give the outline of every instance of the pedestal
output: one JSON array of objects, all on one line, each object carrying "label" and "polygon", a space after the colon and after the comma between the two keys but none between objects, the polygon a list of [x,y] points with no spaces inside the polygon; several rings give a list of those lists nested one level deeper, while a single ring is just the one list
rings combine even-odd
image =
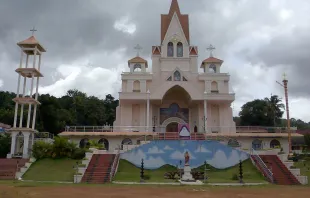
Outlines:
[{"label": "pedestal", "polygon": [[184,181],[195,181],[191,173],[191,169],[189,165],[185,165],[184,168],[184,174],[182,176],[181,180]]}]

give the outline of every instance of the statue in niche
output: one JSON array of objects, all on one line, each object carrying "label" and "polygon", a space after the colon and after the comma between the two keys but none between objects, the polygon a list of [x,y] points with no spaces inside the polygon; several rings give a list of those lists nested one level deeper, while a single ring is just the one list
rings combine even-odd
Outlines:
[{"label": "statue in niche", "polygon": [[188,166],[189,164],[190,156],[187,150],[184,155],[185,159],[185,166]]}]

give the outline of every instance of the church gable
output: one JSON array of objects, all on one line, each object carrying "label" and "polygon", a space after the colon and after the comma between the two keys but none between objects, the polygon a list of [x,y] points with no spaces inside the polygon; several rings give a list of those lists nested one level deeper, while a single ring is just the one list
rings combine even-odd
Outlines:
[{"label": "church gable", "polygon": [[188,77],[185,77],[183,73],[177,68],[178,69],[175,69],[172,73],[167,79],[167,81],[188,81],[187,78]]},{"label": "church gable", "polygon": [[172,0],[171,6],[168,14],[166,15],[161,15],[161,40],[163,44],[163,42],[167,36],[170,25],[171,27],[172,20],[174,17],[174,15],[177,15],[180,31],[181,32],[183,33],[187,43],[190,43],[189,28],[189,22],[188,15],[182,15],[179,8],[178,1],[176,0]]},{"label": "church gable", "polygon": [[188,46],[188,41],[183,31],[183,29],[181,25],[177,14],[175,13],[172,18],[171,22],[168,28],[165,36],[163,42],[165,44],[174,39],[176,39],[182,42],[183,44],[187,44]]}]

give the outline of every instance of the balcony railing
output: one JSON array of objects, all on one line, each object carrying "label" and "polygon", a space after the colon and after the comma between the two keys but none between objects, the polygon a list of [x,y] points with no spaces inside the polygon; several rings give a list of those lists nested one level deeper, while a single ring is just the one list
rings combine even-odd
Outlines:
[{"label": "balcony railing", "polygon": [[[162,126],[113,126],[106,125],[102,126],[68,126],[65,128],[65,132],[157,132],[162,133],[166,132],[167,128]],[[237,133],[258,133],[256,134],[263,133],[287,133],[287,129],[285,128],[277,127],[273,127],[251,126],[240,126],[234,127],[228,126],[208,126],[207,129],[207,133],[220,133],[218,134],[225,133],[232,133],[236,132]],[[197,133],[206,133],[203,126],[197,128]],[[291,132],[294,133],[296,132],[296,128],[291,128]],[[194,132],[194,129],[189,132]]]}]

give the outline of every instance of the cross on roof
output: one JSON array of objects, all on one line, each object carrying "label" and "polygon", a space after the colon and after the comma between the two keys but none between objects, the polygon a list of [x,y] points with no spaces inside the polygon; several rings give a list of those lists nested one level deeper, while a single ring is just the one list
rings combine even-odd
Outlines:
[{"label": "cross on roof", "polygon": [[210,51],[210,57],[213,57],[213,52],[216,48],[211,44],[210,45],[207,49],[206,47],[207,51]]},{"label": "cross on roof", "polygon": [[286,80],[287,75],[286,74],[284,71],[283,76],[283,80]]},{"label": "cross on roof", "polygon": [[33,29],[29,30],[32,32],[32,36],[33,36],[35,31],[37,31],[34,26]]},{"label": "cross on roof", "polygon": [[140,51],[143,49],[138,43],[134,48],[137,52],[137,56],[139,56]]}]

